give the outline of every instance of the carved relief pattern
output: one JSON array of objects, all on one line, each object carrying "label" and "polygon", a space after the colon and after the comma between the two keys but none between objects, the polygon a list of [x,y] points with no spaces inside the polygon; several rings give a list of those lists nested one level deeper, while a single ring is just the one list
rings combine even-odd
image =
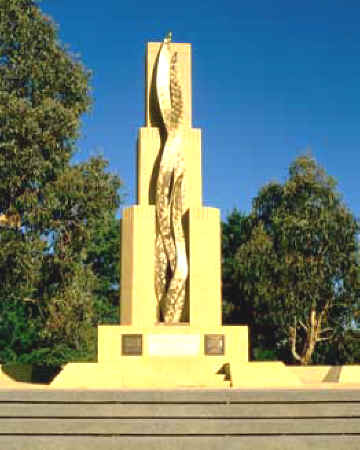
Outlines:
[{"label": "carved relief pattern", "polygon": [[170,46],[170,39],[166,38],[160,50],[156,76],[156,90],[160,111],[165,129],[165,139],[160,162],[156,188],[156,208],[157,226],[156,249],[156,265],[155,284],[157,299],[159,303],[164,322],[171,323],[180,322],[185,302],[185,286],[188,273],[188,266],[182,218],[184,213],[184,201],[185,193],[184,178],[185,168],[182,150],[183,140],[183,104],[181,87],[177,75],[177,53],[171,55]]}]

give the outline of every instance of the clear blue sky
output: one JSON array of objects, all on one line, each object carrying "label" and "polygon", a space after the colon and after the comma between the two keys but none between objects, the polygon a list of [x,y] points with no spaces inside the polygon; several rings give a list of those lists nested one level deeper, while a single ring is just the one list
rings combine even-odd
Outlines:
[{"label": "clear blue sky", "polygon": [[135,202],[135,145],[138,128],[144,125],[144,54],[146,41],[161,41],[167,31],[172,30],[174,42],[191,42],[193,51],[193,126],[203,129],[203,189],[205,205],[221,208],[223,219],[235,207],[249,212],[252,199],[263,185],[271,180],[285,181],[289,164],[308,147],[318,162],[337,179],[346,204],[360,217],[359,150],[360,146],[360,0],[246,1],[196,1],[60,0],[44,0],[40,7],[59,24],[61,41],[70,45],[70,51],[79,53],[86,67],[93,71],[92,81],[94,104],[92,113],[84,118],[77,160],[84,159],[100,150],[109,161],[111,170],[117,172],[123,180],[128,193],[126,204]]}]

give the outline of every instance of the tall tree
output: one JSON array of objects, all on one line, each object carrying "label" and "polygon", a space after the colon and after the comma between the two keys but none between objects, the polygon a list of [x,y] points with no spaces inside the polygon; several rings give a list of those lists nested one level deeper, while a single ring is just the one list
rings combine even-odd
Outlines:
[{"label": "tall tree", "polygon": [[336,189],[336,182],[308,154],[297,158],[290,167],[288,180],[284,184],[271,183],[262,188],[254,200],[251,215],[252,228],[250,238],[238,247],[235,258],[232,280],[238,291],[238,309],[251,310],[250,319],[255,333],[263,334],[262,325],[275,334],[278,351],[284,350],[302,365],[311,362],[317,343],[332,340],[351,323],[359,298],[359,266],[356,258],[359,223],[345,205]]},{"label": "tall tree", "polygon": [[[276,352],[276,344],[278,337],[274,324],[267,320],[264,313],[266,302],[264,296],[261,303],[257,301],[256,308],[251,296],[257,292],[251,292],[251,287],[255,287],[260,282],[259,277],[263,275],[264,268],[258,267],[261,261],[260,254],[257,254],[258,260],[252,265],[249,259],[246,269],[242,267],[240,273],[240,263],[237,255],[240,248],[245,249],[252,237],[255,224],[253,216],[235,209],[222,224],[222,277],[223,321],[227,323],[235,323],[249,326],[250,342],[250,353],[252,359],[278,359]],[[260,238],[256,245],[260,247],[262,251],[266,251],[266,240],[262,243]]]},{"label": "tall tree", "polygon": [[59,41],[55,24],[41,12],[36,2],[29,0],[0,0],[0,286],[0,361],[28,360],[54,363],[66,360],[73,354],[86,353],[88,337],[95,320],[93,300],[93,293],[97,285],[97,279],[87,255],[87,250],[100,220],[114,215],[120,200],[118,192],[121,183],[118,177],[106,171],[107,163],[102,157],[95,157],[84,163],[73,165],[70,161],[76,150],[75,144],[79,133],[81,115],[89,110],[91,103],[89,88],[90,73],[77,58],[70,54]]},{"label": "tall tree", "polygon": [[119,290],[120,278],[120,220],[116,218],[112,211],[108,216],[100,220],[94,227],[94,236],[87,248],[87,254],[86,263],[90,263],[97,278],[97,284],[94,292],[96,321],[102,323],[118,323],[120,318],[119,309],[119,300],[120,294]]},{"label": "tall tree", "polygon": [[[236,209],[234,209],[225,222],[222,222],[222,292],[223,320],[228,323],[236,322],[237,323],[246,324],[250,322],[251,309],[244,308],[245,304],[241,299],[241,292],[235,282],[234,284],[233,276],[236,271],[237,263],[235,256],[238,248],[249,240],[252,228],[250,216]],[[239,311],[239,305],[243,307]]]}]

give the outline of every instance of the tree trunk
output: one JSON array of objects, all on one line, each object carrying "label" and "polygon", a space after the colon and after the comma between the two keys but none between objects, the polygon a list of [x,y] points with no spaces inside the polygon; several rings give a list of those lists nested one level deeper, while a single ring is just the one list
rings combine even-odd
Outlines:
[{"label": "tree trunk", "polygon": [[318,320],[316,317],[316,312],[313,308],[310,312],[309,323],[306,325],[301,322],[300,323],[305,330],[306,336],[304,345],[300,354],[299,354],[296,349],[297,331],[296,331],[298,323],[295,317],[294,322],[294,326],[290,327],[289,334],[289,338],[291,346],[291,351],[293,356],[295,360],[299,361],[301,365],[308,365],[311,361],[312,356],[315,349],[315,345],[318,340],[321,329],[321,314]]},{"label": "tree trunk", "polygon": [[301,355],[300,362],[301,365],[308,365],[311,361],[311,360],[319,334],[320,320],[317,320],[316,316],[316,312],[313,308],[310,313],[310,322],[307,328],[307,332],[305,344]]}]

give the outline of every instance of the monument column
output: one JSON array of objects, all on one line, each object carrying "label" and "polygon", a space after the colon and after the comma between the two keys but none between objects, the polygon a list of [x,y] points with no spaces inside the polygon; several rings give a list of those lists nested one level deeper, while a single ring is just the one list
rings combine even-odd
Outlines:
[{"label": "monument column", "polygon": [[[189,269],[187,284],[186,307],[190,314],[184,314],[186,320],[194,325],[203,322],[205,313],[209,324],[221,325],[221,315],[220,221],[218,209],[202,207],[201,144],[201,130],[192,128],[191,56],[191,44],[169,43],[171,55],[176,54],[182,97],[182,135],[181,150],[184,156],[185,168],[184,214],[183,218]],[[160,113],[156,90],[157,66],[162,43],[148,43],[146,51],[146,100],[145,127],[139,129],[137,167],[137,209],[149,210],[148,215],[152,217],[151,209],[156,203],[156,186],[163,143],[162,135],[164,127]],[[151,250],[154,244],[154,234],[150,239],[149,230],[153,233],[155,224],[146,229],[144,225],[138,235],[141,242],[146,238],[151,241],[151,247],[145,246],[142,256],[142,263],[140,267],[132,262],[132,257],[127,262],[124,254],[128,255],[128,247],[124,253],[122,277],[129,279],[129,275],[135,268],[140,271],[155,267]],[[133,299],[129,292],[125,281],[121,295],[121,323],[128,323],[132,320],[130,312]],[[142,298],[142,303],[150,301],[156,304],[156,299],[150,300],[154,293],[149,287],[150,279],[146,276],[147,295]],[[133,292],[137,291],[136,282],[133,276],[131,283]],[[143,286],[144,281],[142,275],[138,281]],[[155,313],[151,312],[148,317],[153,320]],[[145,248],[150,252],[145,257]],[[126,230],[123,239],[127,239]],[[129,242],[124,242],[125,246],[129,246]]]},{"label": "monument column", "polygon": [[[244,370],[243,364],[248,361],[248,335],[246,326],[221,326],[221,277],[220,214],[217,208],[202,207],[201,148],[201,130],[192,128],[191,113],[191,44],[171,43],[168,36],[163,43],[148,43],[146,51],[146,102],[145,126],[139,129],[137,152],[137,204],[123,210],[121,225],[121,286],[120,325],[98,325],[98,363],[86,364],[87,370],[92,370],[91,381],[87,378],[87,385],[96,385],[101,378],[102,385],[128,388],[179,387],[229,387],[229,369],[225,375],[224,367],[230,365],[231,376],[241,378]],[[74,386],[74,379],[84,382],[80,365],[72,364],[57,378],[59,385]]]},{"label": "monument column", "polygon": [[227,385],[220,367],[233,361],[246,362],[248,357],[247,327],[222,326],[221,293],[221,238],[219,209],[202,206],[201,130],[192,128],[191,81],[191,44],[172,43],[167,37],[163,43],[148,43],[146,50],[145,126],[139,129],[137,145],[137,204],[123,210],[121,245],[121,315],[120,326],[101,325],[98,329],[98,359],[101,364],[119,363],[123,386],[222,386]]}]

